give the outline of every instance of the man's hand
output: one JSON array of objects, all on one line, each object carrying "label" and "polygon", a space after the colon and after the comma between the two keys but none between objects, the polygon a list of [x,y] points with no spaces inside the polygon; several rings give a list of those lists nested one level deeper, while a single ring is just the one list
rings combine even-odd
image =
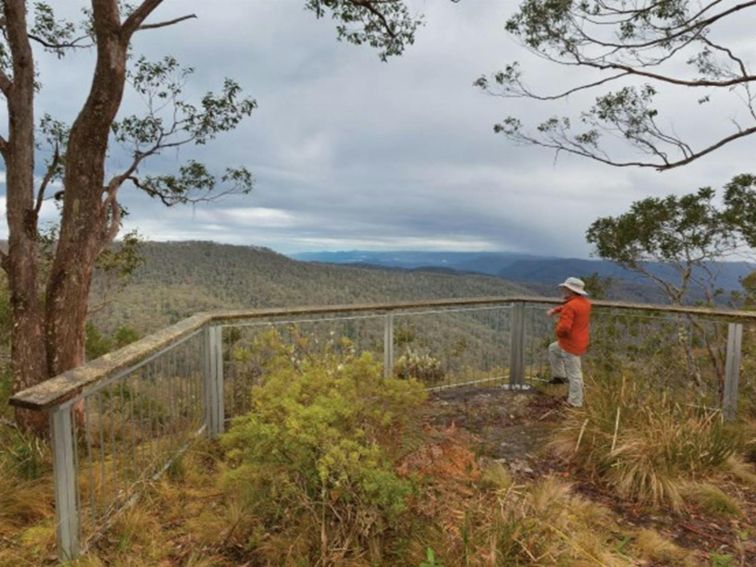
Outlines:
[{"label": "man's hand", "polygon": [[553,316],[557,313],[557,309],[556,307],[548,310],[547,313],[548,316]]}]

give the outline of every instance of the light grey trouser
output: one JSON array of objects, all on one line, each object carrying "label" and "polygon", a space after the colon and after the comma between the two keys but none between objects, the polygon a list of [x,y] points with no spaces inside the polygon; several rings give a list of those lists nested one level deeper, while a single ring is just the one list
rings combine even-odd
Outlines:
[{"label": "light grey trouser", "polygon": [[558,342],[554,342],[549,345],[548,351],[551,368],[552,377],[568,378],[569,384],[568,403],[573,406],[578,407],[582,407],[583,403],[583,377],[581,367],[581,358],[565,351],[559,346]]}]

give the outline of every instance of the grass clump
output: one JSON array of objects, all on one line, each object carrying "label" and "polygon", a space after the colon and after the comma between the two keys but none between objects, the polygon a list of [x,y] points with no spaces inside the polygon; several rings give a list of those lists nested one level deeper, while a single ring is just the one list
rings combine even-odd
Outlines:
[{"label": "grass clump", "polygon": [[12,481],[33,481],[40,478],[50,472],[52,467],[51,453],[47,442],[34,434],[23,432],[10,422],[0,421],[0,474],[5,482]]},{"label": "grass clump", "polygon": [[326,353],[318,356],[297,357],[291,348],[281,342],[277,345],[278,355],[266,362],[263,382],[251,390],[252,411],[235,421],[222,441],[230,467],[225,476],[225,488],[241,506],[237,515],[244,518],[244,525],[239,525],[234,537],[246,539],[246,549],[253,550],[257,560],[279,564],[328,564],[361,560],[367,563],[385,563],[386,541],[403,536],[400,528],[413,487],[411,481],[398,475],[394,467],[396,460],[403,452],[403,439],[408,432],[419,429],[414,417],[425,396],[422,386],[413,380],[383,379],[381,367],[368,355]]},{"label": "grass clump", "polygon": [[[438,529],[426,532],[424,543],[436,551],[437,560],[445,565],[494,566],[590,565],[615,566],[632,565],[631,560],[618,549],[618,532],[609,510],[573,492],[569,484],[553,477],[547,477],[532,483],[518,485],[500,471],[494,469],[493,473],[483,472],[480,489],[450,504],[447,495],[442,495],[434,519]],[[493,488],[497,481],[503,483],[497,488]]]},{"label": "grass clump", "polygon": [[742,459],[737,457],[731,457],[727,462],[727,471],[736,479],[747,486],[756,487],[756,467],[746,462]]},{"label": "grass clump", "polygon": [[697,565],[698,563],[690,552],[670,541],[657,532],[649,529],[640,529],[636,535],[634,541],[633,546],[637,551],[640,557],[657,565],[667,565],[677,567],[691,567]]},{"label": "grass clump", "polygon": [[536,483],[523,494],[515,498],[505,508],[506,512],[492,526],[489,537],[495,542],[499,555],[498,564],[504,565],[529,564],[533,565],[592,564],[608,566],[629,564],[621,554],[614,553],[611,543],[612,516],[607,509],[572,492],[570,485],[553,478],[547,478]]},{"label": "grass clump", "polygon": [[52,552],[55,540],[52,482],[49,473],[51,466],[49,449],[43,441],[32,435],[25,433],[3,420],[0,424],[0,544],[0,565],[38,565]]},{"label": "grass clump", "polygon": [[622,498],[655,506],[669,506],[678,510],[682,505],[681,486],[687,481],[701,477],[725,467],[725,463],[743,447],[743,435],[737,427],[725,424],[720,413],[673,401],[664,392],[643,381],[620,373],[619,377],[610,375],[587,381],[586,408],[570,412],[552,443],[557,452],[596,479],[610,486]]},{"label": "grass clump", "polygon": [[696,506],[708,515],[723,518],[738,518],[743,517],[744,513],[742,506],[738,501],[724,492],[720,488],[709,483],[692,483],[682,488],[682,493],[686,501]]}]

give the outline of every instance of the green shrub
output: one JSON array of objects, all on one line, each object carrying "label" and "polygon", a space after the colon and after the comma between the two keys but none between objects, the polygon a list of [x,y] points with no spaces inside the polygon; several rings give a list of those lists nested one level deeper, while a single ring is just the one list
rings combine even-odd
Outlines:
[{"label": "green shrub", "polygon": [[558,452],[601,481],[611,486],[621,497],[654,505],[670,505],[674,508],[681,506],[680,488],[683,483],[724,467],[726,461],[743,447],[742,430],[723,422],[720,412],[697,407],[692,403],[674,402],[660,389],[638,377],[620,373],[586,381],[586,408],[570,412],[552,444]]},{"label": "green shrub", "polygon": [[408,348],[407,350],[396,362],[394,370],[396,376],[403,379],[415,379],[427,385],[437,383],[443,380],[445,373],[439,360],[429,354],[423,354]]},{"label": "green shrub", "polygon": [[280,561],[283,556],[309,564],[334,562],[367,554],[379,563],[383,539],[402,535],[396,528],[407,509],[407,498],[412,492],[412,482],[396,474],[394,464],[402,453],[405,434],[419,427],[415,417],[425,394],[421,385],[414,381],[383,379],[380,366],[368,355],[357,357],[331,353],[300,358],[292,355],[293,349],[268,336],[267,346],[279,353],[265,361],[262,383],[252,388],[250,413],[237,419],[222,440],[230,466],[224,480],[230,497],[241,503],[247,515],[257,518],[257,526],[248,533],[247,546],[267,559]]}]

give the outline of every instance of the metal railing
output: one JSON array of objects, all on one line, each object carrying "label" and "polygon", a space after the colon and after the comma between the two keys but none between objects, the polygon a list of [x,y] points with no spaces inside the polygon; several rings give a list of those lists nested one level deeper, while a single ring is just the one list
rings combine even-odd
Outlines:
[{"label": "metal railing", "polygon": [[[230,311],[199,314],[90,363],[14,395],[11,405],[49,413],[53,460],[58,551],[62,560],[77,557],[96,534],[107,527],[117,512],[135,501],[142,486],[165,470],[196,435],[218,436],[228,420],[249,410],[251,387],[262,379],[262,365],[254,358],[260,338],[273,331],[284,342],[304,341],[314,350],[341,341],[353,352],[373,352],[383,361],[384,374],[420,378],[430,390],[473,384],[502,385],[512,389],[525,389],[549,378],[546,348],[553,336],[553,323],[544,312],[561,301],[549,298],[503,297],[354,305]],[[619,353],[625,364],[636,364],[640,372],[655,372],[662,383],[676,366],[712,388],[706,403],[719,403],[726,418],[733,419],[737,411],[744,323],[756,331],[756,313],[595,301],[591,351],[586,357],[586,366],[611,366]]]}]

